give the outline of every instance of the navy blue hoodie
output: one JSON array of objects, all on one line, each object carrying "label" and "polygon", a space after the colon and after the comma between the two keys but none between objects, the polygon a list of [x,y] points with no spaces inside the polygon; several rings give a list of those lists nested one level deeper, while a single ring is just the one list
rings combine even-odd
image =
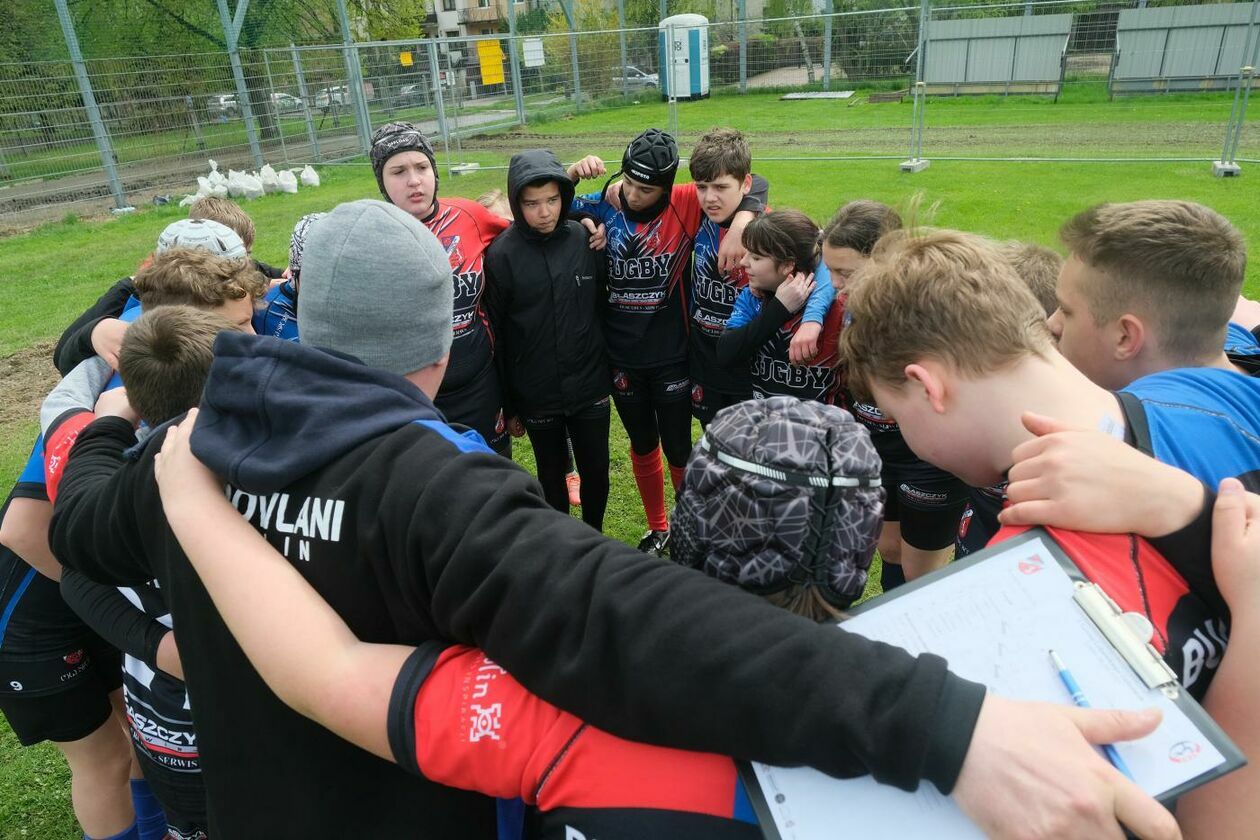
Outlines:
[{"label": "navy blue hoodie", "polygon": [[[786,764],[808,764],[841,777],[868,773],[908,789],[928,778],[948,792],[958,775],[983,697],[983,688],[948,674],[944,663],[809,622],[730,586],[634,550],[547,506],[537,482],[520,468],[447,429],[428,400],[406,380],[313,348],[264,337],[224,334],[219,337],[192,449],[228,479],[232,501],[325,597],[362,640],[416,644],[431,661],[449,641],[478,646],[534,693],[602,728],[627,738]],[[65,564],[105,583],[128,584],[158,578],[168,595],[181,646],[207,786],[212,837],[367,836],[492,837],[494,812],[491,801],[435,785],[356,749],[285,707],[262,683],[231,637],[163,519],[152,469],[165,430],[157,429],[140,448],[125,421],[104,417],[82,431],[65,469],[50,531],[54,552]]]}]

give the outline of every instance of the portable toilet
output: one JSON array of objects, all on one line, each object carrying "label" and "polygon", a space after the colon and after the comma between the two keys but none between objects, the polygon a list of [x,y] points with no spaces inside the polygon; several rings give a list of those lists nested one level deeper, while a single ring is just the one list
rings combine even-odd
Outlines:
[{"label": "portable toilet", "polygon": [[679,14],[663,19],[659,25],[659,50],[660,88],[663,99],[699,99],[708,97],[710,90],[709,68],[708,19],[699,14]]}]

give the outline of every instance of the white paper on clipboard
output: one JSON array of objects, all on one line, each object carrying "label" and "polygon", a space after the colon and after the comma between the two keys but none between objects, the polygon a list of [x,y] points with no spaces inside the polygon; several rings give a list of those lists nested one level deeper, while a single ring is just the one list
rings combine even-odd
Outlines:
[{"label": "white paper on clipboard", "polygon": [[[1047,653],[1052,647],[1064,660],[1094,707],[1132,709],[1155,707],[1165,714],[1159,729],[1140,741],[1115,745],[1141,788],[1153,796],[1165,793],[1226,762],[1226,758],[1177,704],[1143,683],[1073,600],[1073,580],[1052,556],[1041,537],[1018,544],[987,559],[857,615],[844,623],[845,630],[902,647],[913,654],[931,652],[947,658],[951,671],[1008,698],[1070,704],[1070,699]],[[842,836],[981,840],[985,836],[953,803],[928,782],[912,794],[876,782],[869,777],[839,781],[809,768],[777,768],[753,763],[768,808],[783,840],[820,840]]]}]

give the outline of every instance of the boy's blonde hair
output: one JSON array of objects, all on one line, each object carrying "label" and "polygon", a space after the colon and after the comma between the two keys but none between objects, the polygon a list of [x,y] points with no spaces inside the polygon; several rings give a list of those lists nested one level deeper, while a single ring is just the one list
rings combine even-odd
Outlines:
[{"label": "boy's blonde hair", "polygon": [[694,181],[713,181],[724,175],[728,175],[741,182],[751,173],[751,153],[747,142],[740,131],[727,127],[717,127],[704,134],[697,143],[689,159],[689,171]]},{"label": "boy's blonde hair", "polygon": [[119,371],[126,385],[128,401],[140,417],[153,426],[177,416],[198,404],[213,358],[212,344],[219,332],[234,330],[234,325],[221,315],[184,305],[166,305],[147,311],[126,330],[119,354]]},{"label": "boy's blonde hair", "polygon": [[492,189],[481,195],[476,199],[477,203],[499,216],[509,220],[514,218],[510,203],[502,190]]},{"label": "boy's blonde hair", "polygon": [[1097,271],[1090,286],[1082,291],[1094,321],[1101,326],[1128,312],[1148,316],[1156,329],[1159,347],[1171,359],[1195,364],[1220,351],[1226,327],[1243,284],[1246,264],[1246,248],[1242,236],[1227,219],[1204,205],[1176,200],[1149,200],[1118,204],[1101,204],[1081,212],[1064,224],[1059,235],[1073,255]]},{"label": "boy's blonde hair", "polygon": [[1002,369],[1030,355],[1046,356],[1053,347],[1041,305],[992,243],[978,235],[946,230],[927,232],[897,231],[882,237],[846,300],[846,324],[840,334],[841,353],[848,366],[849,385],[861,397],[869,397],[871,381],[898,388],[905,380],[904,368],[927,357],[942,360],[965,374],[981,375]]},{"label": "boy's blonde hair", "polygon": [[1048,318],[1058,307],[1056,292],[1058,277],[1064,261],[1061,255],[1049,248],[1036,244],[1017,241],[1012,241],[999,244],[999,249],[1020,278],[1026,283],[1045,311]]},{"label": "boy's blonde hair", "polygon": [[202,249],[174,248],[153,257],[152,262],[135,274],[136,293],[146,308],[180,304],[206,308],[218,307],[230,301],[250,297],[256,302],[264,296],[268,287],[267,280],[248,258],[228,259],[214,255]]},{"label": "boy's blonde hair", "polygon": [[251,251],[255,240],[256,232],[255,224],[246,212],[234,202],[228,199],[214,196],[203,196],[194,201],[189,210],[189,219],[208,219],[224,225],[234,231],[241,239],[247,251]]}]

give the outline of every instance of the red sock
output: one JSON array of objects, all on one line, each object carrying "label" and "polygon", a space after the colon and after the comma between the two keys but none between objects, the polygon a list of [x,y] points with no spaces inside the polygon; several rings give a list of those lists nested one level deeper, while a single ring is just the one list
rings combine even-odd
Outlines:
[{"label": "red sock", "polygon": [[669,467],[672,482],[675,493],[679,491],[683,481],[685,473],[685,467],[678,467],[671,465]]},{"label": "red sock", "polygon": [[637,485],[644,509],[649,529],[655,531],[669,530],[666,512],[661,454],[659,447],[645,455],[639,455],[631,449],[630,455],[634,477]]}]

